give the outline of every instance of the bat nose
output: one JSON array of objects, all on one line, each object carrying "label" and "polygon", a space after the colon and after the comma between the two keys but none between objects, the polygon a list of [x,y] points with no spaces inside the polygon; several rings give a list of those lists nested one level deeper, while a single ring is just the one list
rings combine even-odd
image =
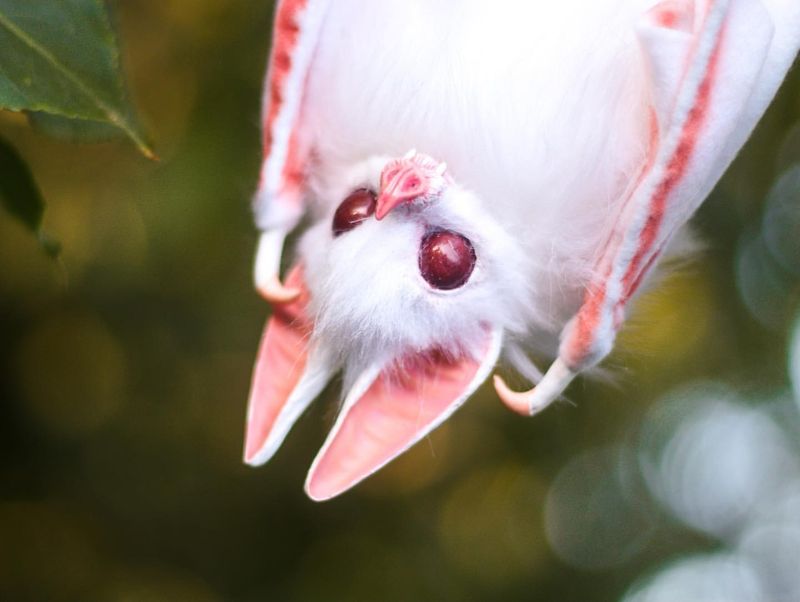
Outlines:
[{"label": "bat nose", "polygon": [[376,208],[375,215],[376,219],[380,221],[385,217],[395,208],[405,200],[402,196],[384,192],[379,195],[376,204]]},{"label": "bat nose", "polygon": [[400,204],[412,202],[423,194],[423,180],[419,175],[413,172],[398,172],[383,182],[376,204],[376,219],[381,220]]},{"label": "bat nose", "polygon": [[439,162],[428,156],[413,152],[403,158],[389,163],[384,169],[381,175],[381,187],[375,214],[377,219],[381,220],[400,204],[413,202],[421,198],[431,197],[442,189],[450,180],[447,174],[447,164]]}]

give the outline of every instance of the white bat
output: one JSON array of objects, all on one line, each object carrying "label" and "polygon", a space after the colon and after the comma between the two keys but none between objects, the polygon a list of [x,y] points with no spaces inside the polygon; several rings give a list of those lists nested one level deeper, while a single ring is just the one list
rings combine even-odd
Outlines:
[{"label": "white bat", "polygon": [[[514,393],[496,376],[496,392],[509,407],[527,416],[537,413],[559,397],[575,375],[599,363],[610,351],[631,299],[738,152],[776,92],[800,47],[800,1],[796,0],[335,0],[282,0],[278,4],[264,103],[264,161],[254,209],[261,234],[255,269],[256,286],[274,307],[259,350],[249,405],[244,461],[259,466],[273,455],[296,420],[338,371],[344,374],[344,399],[334,427],[309,472],[305,490],[314,500],[326,500],[350,488],[417,442],[454,412],[491,373],[501,354],[539,385],[525,393]],[[306,213],[312,218],[285,284],[278,278],[284,238]],[[557,358],[541,379],[526,357],[531,349]]]}]

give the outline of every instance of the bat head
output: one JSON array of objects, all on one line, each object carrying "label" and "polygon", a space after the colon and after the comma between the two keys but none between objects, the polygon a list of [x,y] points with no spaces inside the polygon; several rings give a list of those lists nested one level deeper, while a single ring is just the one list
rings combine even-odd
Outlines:
[{"label": "bat head", "polygon": [[488,376],[497,359],[503,332],[523,332],[529,293],[524,271],[525,254],[486,208],[484,201],[456,182],[442,163],[416,152],[398,160],[372,160],[351,177],[326,215],[307,231],[299,243],[299,262],[289,283],[306,291],[301,300],[274,315],[264,337],[252,389],[245,459],[252,464],[262,464],[273,454],[296,418],[338,370],[343,370],[345,395],[339,418],[310,472],[306,490],[313,499],[327,499],[354,485],[416,442],[458,408]]},{"label": "bat head", "polygon": [[301,241],[300,250],[311,301],[310,308],[315,324],[313,337],[337,348],[341,354],[347,383],[379,358],[390,359],[438,347],[453,355],[468,352],[495,325],[513,329],[516,315],[523,323],[526,283],[518,282],[519,264],[525,261],[512,238],[492,216],[481,199],[455,182],[444,164],[420,153],[374,165],[374,172],[352,181],[336,207],[309,231]]}]

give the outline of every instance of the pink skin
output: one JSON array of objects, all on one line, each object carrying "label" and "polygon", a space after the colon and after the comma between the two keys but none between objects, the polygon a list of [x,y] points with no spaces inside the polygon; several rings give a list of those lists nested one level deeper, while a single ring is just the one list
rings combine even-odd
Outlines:
[{"label": "pink skin", "polygon": [[260,346],[252,382],[246,428],[244,459],[251,464],[264,447],[289,396],[300,380],[308,360],[307,340],[312,328],[312,321],[307,312],[309,296],[305,285],[301,266],[295,266],[287,276],[287,288],[300,292],[297,300],[279,305],[268,320]]},{"label": "pink skin", "polygon": [[381,220],[397,207],[401,205],[430,199],[440,194],[452,180],[446,170],[446,164],[439,162],[428,156],[411,151],[406,157],[390,162],[384,169],[381,175],[381,185],[375,213],[376,219]]},{"label": "pink skin", "polygon": [[306,484],[306,491],[311,498],[317,501],[327,500],[347,490],[382,467],[424,437],[460,407],[485,376],[485,372],[494,362],[497,353],[491,333],[487,330],[480,361],[468,357],[450,358],[436,351],[399,358],[389,367],[352,403],[345,401],[343,409],[326,442],[310,470]]}]

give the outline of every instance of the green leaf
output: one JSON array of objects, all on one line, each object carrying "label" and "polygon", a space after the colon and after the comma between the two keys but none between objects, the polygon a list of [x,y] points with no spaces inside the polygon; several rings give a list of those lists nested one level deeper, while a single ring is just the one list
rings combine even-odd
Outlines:
[{"label": "green leaf", "polygon": [[44,202],[27,165],[14,148],[0,138],[0,199],[7,210],[21,221],[32,231],[36,232],[40,228],[44,210]]},{"label": "green leaf", "polygon": [[44,112],[27,112],[28,123],[37,131],[50,137],[71,142],[90,143],[105,142],[118,139],[124,136],[123,132],[115,126],[103,121],[72,119]]},{"label": "green leaf", "polygon": [[43,199],[27,164],[12,146],[0,138],[0,204],[12,215],[18,219],[29,229],[36,234],[41,246],[49,256],[56,257],[60,251],[60,245],[41,231],[41,224],[45,207]]},{"label": "green leaf", "polygon": [[44,112],[74,121],[70,126],[79,128],[82,122],[89,127],[99,122],[113,125],[121,130],[148,156],[153,156],[127,96],[120,69],[119,51],[105,3],[101,0],[0,0],[0,107],[16,111]]}]

